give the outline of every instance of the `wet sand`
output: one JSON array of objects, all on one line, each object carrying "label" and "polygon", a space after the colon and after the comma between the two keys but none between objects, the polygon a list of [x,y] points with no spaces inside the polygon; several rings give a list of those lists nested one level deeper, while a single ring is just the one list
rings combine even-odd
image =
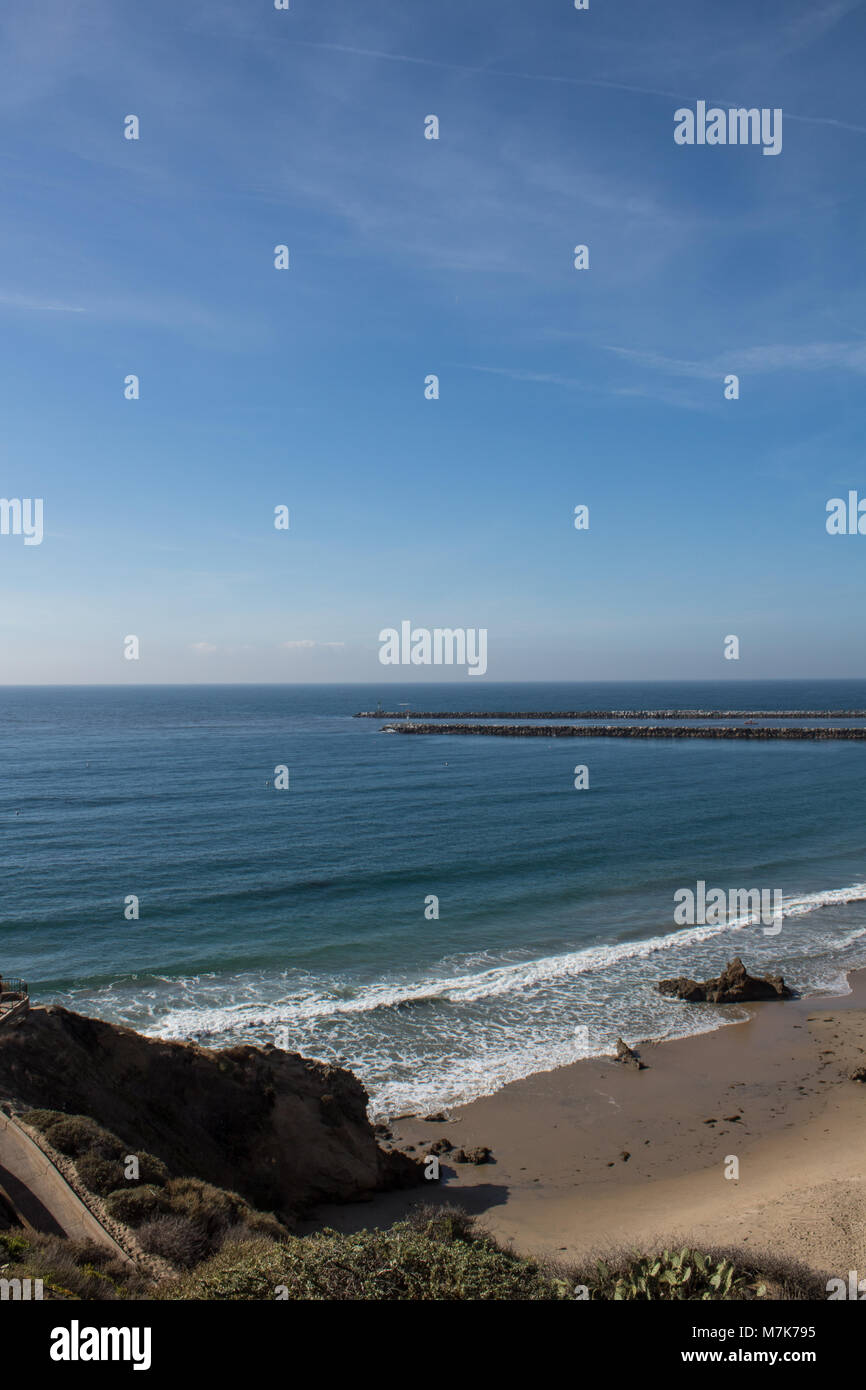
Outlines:
[{"label": "wet sand", "polygon": [[[533,1076],[450,1112],[445,1123],[408,1117],[392,1122],[393,1143],[420,1156],[442,1137],[457,1147],[490,1146],[495,1161],[481,1165],[459,1164],[440,1154],[441,1177],[421,1192],[383,1194],[370,1203],[319,1209],[314,1225],[328,1224],[343,1230],[391,1223],[415,1201],[456,1202],[476,1214],[483,1226],[524,1253],[576,1258],[611,1245],[644,1246],[657,1240],[740,1245],[795,1257],[828,1274],[866,1273],[866,1085],[848,1080],[849,1071],[866,1063],[866,970],[850,975],[851,994],[749,1005],[747,1020],[702,1035],[638,1048],[648,1069],[640,1071],[609,1059],[592,1059]],[[739,1177],[725,1178],[732,1156],[739,1161]],[[675,1003],[672,1008],[713,1008]]]}]

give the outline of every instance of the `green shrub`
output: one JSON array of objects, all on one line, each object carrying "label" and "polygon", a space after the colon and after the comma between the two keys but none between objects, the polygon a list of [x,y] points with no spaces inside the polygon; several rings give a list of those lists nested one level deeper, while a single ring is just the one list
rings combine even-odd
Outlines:
[{"label": "green shrub", "polygon": [[164,1191],[172,1212],[184,1216],[205,1230],[213,1249],[228,1230],[239,1225],[263,1235],[279,1239],[286,1234],[285,1229],[275,1217],[252,1208],[240,1195],[194,1178],[173,1178],[167,1182]]},{"label": "green shrub", "polygon": [[19,1245],[17,1237],[14,1252],[15,1263],[4,1268],[4,1278],[39,1278],[43,1280],[43,1295],[46,1300],[112,1300],[151,1297],[152,1286],[139,1268],[124,1261],[106,1247],[88,1242],[77,1242],[60,1237],[30,1233]]},{"label": "green shrub", "polygon": [[76,1159],[75,1166],[79,1177],[84,1186],[92,1193],[103,1196],[117,1188],[119,1183],[123,1181],[123,1166],[121,1161],[106,1159],[92,1153],[88,1153]]},{"label": "green shrub", "polygon": [[[108,1170],[93,1166],[91,1176],[100,1186],[93,1185],[84,1175],[80,1161],[76,1161],[76,1166],[88,1189],[101,1195],[125,1182],[161,1186],[168,1181],[170,1174],[164,1162],[153,1154],[131,1150],[115,1135],[87,1116],[69,1115],[63,1112],[43,1110],[32,1110],[22,1114],[22,1120],[32,1127],[38,1129],[59,1152],[76,1159],[99,1160],[114,1164],[115,1178],[107,1189],[104,1185]],[[138,1157],[139,1179],[125,1179],[124,1168],[128,1152]]]},{"label": "green shrub", "polygon": [[165,1213],[145,1222],[137,1229],[137,1238],[142,1249],[165,1259],[177,1267],[188,1269],[196,1265],[210,1252],[207,1234],[199,1225],[186,1217],[175,1213]]},{"label": "green shrub", "polygon": [[59,1120],[67,1118],[65,1112],[41,1109],[34,1109],[21,1112],[20,1117],[22,1122],[42,1132],[50,1125]]},{"label": "green shrub", "polygon": [[406,1219],[411,1227],[429,1239],[448,1242],[455,1241],[471,1241],[480,1238],[475,1219],[463,1208],[455,1204],[434,1205],[429,1203],[422,1203],[412,1207]]},{"label": "green shrub", "polygon": [[25,1236],[11,1231],[0,1232],[0,1262],[20,1258],[29,1248],[29,1242]]},{"label": "green shrub", "polygon": [[43,1132],[51,1145],[61,1153],[73,1158],[92,1153],[107,1159],[118,1158],[123,1152],[123,1146],[117,1138],[88,1117],[77,1115],[62,1115],[44,1127]]},{"label": "green shrub", "polygon": [[124,1224],[134,1228],[162,1213],[167,1212],[169,1208],[164,1189],[143,1185],[129,1187],[109,1192],[104,1199],[106,1209],[111,1217]]},{"label": "green shrub", "polygon": [[137,1155],[139,1162],[139,1182],[155,1186],[163,1186],[170,1180],[170,1173],[164,1162],[156,1156],[146,1152]]}]

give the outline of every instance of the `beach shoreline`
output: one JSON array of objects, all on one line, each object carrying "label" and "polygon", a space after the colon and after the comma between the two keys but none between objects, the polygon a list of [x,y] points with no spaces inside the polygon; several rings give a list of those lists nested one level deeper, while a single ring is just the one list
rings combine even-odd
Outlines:
[{"label": "beach shoreline", "polygon": [[[390,1224],[420,1200],[457,1203],[475,1215],[484,1228],[522,1253],[567,1260],[615,1246],[643,1247],[669,1241],[739,1246],[797,1259],[833,1277],[866,1267],[866,1186],[862,1158],[866,1124],[866,1086],[848,1079],[850,1071],[866,1063],[866,968],[848,974],[849,992],[746,1005],[747,1018],[729,1026],[638,1047],[647,1068],[641,1071],[608,1058],[588,1058],[510,1083],[494,1093],[448,1111],[444,1121],[406,1115],[389,1123],[391,1145],[419,1157],[444,1138],[454,1148],[439,1152],[440,1178],[421,1193],[387,1193],[367,1203],[317,1209],[305,1228],[329,1225],[343,1231]],[[493,1161],[479,1164],[453,1162],[454,1152],[489,1146]]]}]

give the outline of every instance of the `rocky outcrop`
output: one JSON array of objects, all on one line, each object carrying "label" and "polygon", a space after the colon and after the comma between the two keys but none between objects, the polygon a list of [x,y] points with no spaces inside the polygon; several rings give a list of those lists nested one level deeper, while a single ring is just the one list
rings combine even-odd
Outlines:
[{"label": "rocky outcrop", "polygon": [[707,980],[701,983],[685,977],[659,981],[657,988],[661,994],[676,997],[690,1002],[735,1003],[793,997],[792,991],[786,987],[782,976],[770,976],[754,977],[749,975],[738,955],[727,965],[718,978]]},{"label": "rocky outcrop", "polygon": [[620,1038],[618,1038],[616,1046],[616,1060],[620,1062],[638,1069],[646,1069],[647,1065],[641,1061],[639,1055]]},{"label": "rocky outcrop", "polygon": [[238,1046],[216,1051],[192,1044],[146,1038],[132,1030],[51,1006],[37,1008],[0,1031],[0,1099],[17,1108],[52,1109],[90,1116],[129,1145],[129,1153],[148,1152],[160,1157],[172,1173],[194,1176],[239,1193],[255,1206],[291,1216],[319,1203],[361,1200],[384,1188],[412,1185],[423,1180],[423,1166],[406,1156],[381,1150],[366,1114],[367,1092],[351,1072],[270,1047]]},{"label": "rocky outcrop", "polygon": [[493,1162],[492,1150],[485,1145],[470,1149],[458,1148],[451,1156],[455,1163],[480,1165]]}]

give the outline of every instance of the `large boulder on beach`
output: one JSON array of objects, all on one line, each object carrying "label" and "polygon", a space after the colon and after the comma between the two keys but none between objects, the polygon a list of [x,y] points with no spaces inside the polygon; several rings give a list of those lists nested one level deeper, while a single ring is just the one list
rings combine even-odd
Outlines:
[{"label": "large boulder on beach", "polygon": [[678,998],[691,1002],[734,1003],[793,997],[793,993],[785,984],[782,976],[750,976],[738,955],[725,968],[719,977],[700,982],[684,977],[659,981],[657,988],[661,994]]}]

